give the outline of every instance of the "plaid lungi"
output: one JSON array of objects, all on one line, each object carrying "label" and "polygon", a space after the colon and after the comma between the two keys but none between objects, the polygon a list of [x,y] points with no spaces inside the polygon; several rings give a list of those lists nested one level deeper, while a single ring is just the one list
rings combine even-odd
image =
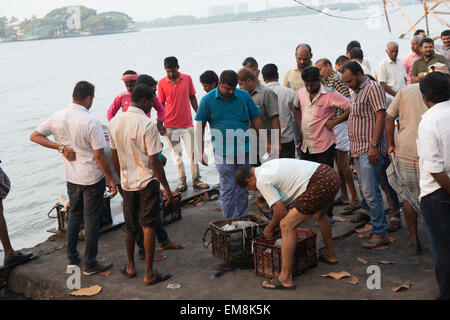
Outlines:
[{"label": "plaid lungi", "polygon": [[10,189],[10,181],[8,177],[4,171],[0,168],[0,198],[1,200],[5,199]]},{"label": "plaid lungi", "polygon": [[418,214],[420,211],[419,199],[420,191],[420,187],[419,180],[420,182],[419,162],[418,160],[414,160],[397,157],[393,154],[391,164],[386,171],[389,183],[399,196],[408,202]]}]

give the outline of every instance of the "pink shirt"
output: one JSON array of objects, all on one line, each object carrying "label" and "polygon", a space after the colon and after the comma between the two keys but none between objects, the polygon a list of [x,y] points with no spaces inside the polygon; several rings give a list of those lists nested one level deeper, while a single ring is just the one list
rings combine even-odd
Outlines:
[{"label": "pink shirt", "polygon": [[413,52],[412,52],[402,60],[403,64],[407,73],[407,83],[408,85],[411,84],[411,73],[413,65],[416,60],[420,58],[420,57],[417,53]]},{"label": "pink shirt", "polygon": [[[122,107],[122,112],[126,112],[128,108],[131,104],[131,93],[127,91],[117,96],[107,112],[107,118],[109,122],[116,114]],[[156,96],[153,102],[153,106],[157,112],[157,121],[164,121],[165,117],[165,113],[164,106],[160,102]],[[151,115],[151,111],[147,115],[150,119]]]},{"label": "pink shirt", "polygon": [[195,95],[196,93],[191,77],[188,75],[180,73],[180,77],[175,85],[167,76],[158,82],[158,97],[162,104],[165,105],[165,128],[184,128],[193,127],[193,123],[191,109],[190,97]]},{"label": "pink shirt", "polygon": [[310,95],[305,88],[301,88],[297,93],[294,103],[294,107],[298,109],[301,108],[302,115],[301,128],[303,136],[303,141],[301,150],[305,152],[309,151],[310,155],[324,152],[334,144],[336,143],[336,139],[333,130],[328,130],[325,125],[327,121],[333,118],[337,107],[345,110],[350,108],[351,101],[333,89],[321,85],[319,93],[310,101]]}]

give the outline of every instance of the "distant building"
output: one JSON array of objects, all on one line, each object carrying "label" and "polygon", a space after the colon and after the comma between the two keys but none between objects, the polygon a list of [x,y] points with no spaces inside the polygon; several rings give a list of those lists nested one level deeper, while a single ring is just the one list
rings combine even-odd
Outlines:
[{"label": "distant building", "polygon": [[249,9],[248,3],[240,3],[236,5],[236,12],[237,14],[242,13],[246,13],[250,10]]},{"label": "distant building", "polygon": [[217,6],[212,6],[208,7],[208,10],[209,16],[213,16],[227,14],[233,14],[235,13],[234,6],[232,5],[219,5]]}]

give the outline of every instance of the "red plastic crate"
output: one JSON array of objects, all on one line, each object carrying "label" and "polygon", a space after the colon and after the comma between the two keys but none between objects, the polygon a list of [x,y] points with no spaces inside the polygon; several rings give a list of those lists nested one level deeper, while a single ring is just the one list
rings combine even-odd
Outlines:
[{"label": "red plastic crate", "polygon": [[[256,275],[270,279],[277,277],[281,271],[281,248],[275,246],[276,240],[281,239],[281,234],[277,233],[274,239],[268,240],[263,237],[256,238],[253,243],[255,273]],[[317,265],[316,248],[316,233],[302,229],[296,229],[297,235],[297,244],[294,256],[292,272],[294,276],[300,275],[309,269]]]}]

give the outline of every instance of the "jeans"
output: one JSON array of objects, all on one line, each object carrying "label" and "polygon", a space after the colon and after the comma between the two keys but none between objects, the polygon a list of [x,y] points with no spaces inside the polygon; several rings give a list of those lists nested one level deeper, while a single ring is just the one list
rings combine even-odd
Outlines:
[{"label": "jeans", "polygon": [[238,157],[233,157],[233,164],[227,164],[226,159],[216,155],[216,167],[219,173],[220,183],[220,198],[222,202],[222,214],[225,219],[238,217],[247,215],[248,209],[248,196],[249,194],[247,190],[238,186],[235,180],[235,173],[239,167],[249,164],[249,153],[245,153],[245,164],[238,164]]},{"label": "jeans", "polygon": [[357,171],[360,191],[364,198],[363,205],[368,207],[373,229],[373,234],[384,236],[387,234],[385,214],[384,213],[384,206],[380,188],[379,186],[382,172],[383,161],[380,153],[379,156],[379,161],[375,164],[370,164],[368,157],[368,152],[361,154],[358,158],[355,158],[355,167]]},{"label": "jeans", "polygon": [[84,222],[85,235],[84,240],[84,263],[86,267],[92,267],[96,266],[98,262],[96,258],[98,251],[98,244],[100,224],[100,215],[103,203],[103,196],[107,185],[104,178],[95,184],[86,186],[73,184],[67,181],[67,188],[70,204],[70,209],[68,218],[67,237],[67,255],[69,260],[72,261],[78,258],[79,254],[77,250],[78,238],[81,225]]},{"label": "jeans", "polygon": [[438,300],[450,300],[450,195],[442,188],[422,198],[420,203],[420,207],[425,223],[430,241],[431,247],[435,260],[435,270],[436,278],[440,292],[437,297]]},{"label": "jeans", "polygon": [[391,162],[386,154],[382,156],[383,162],[380,181],[380,186],[386,196],[387,201],[389,206],[389,217],[395,217],[400,218],[400,204],[397,193],[395,191],[389,184],[387,176],[386,171],[389,166]]}]

